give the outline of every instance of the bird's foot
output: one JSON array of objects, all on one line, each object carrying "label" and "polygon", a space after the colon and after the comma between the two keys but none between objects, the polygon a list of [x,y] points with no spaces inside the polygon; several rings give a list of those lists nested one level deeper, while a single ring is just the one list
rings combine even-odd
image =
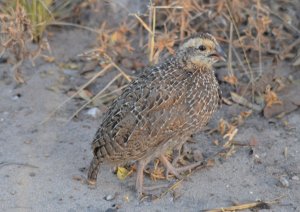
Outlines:
[{"label": "bird's foot", "polygon": [[174,167],[174,165],[168,161],[168,159],[163,155],[161,155],[160,158],[160,160],[165,167],[166,169],[166,176],[167,180],[169,177],[169,173],[173,174],[177,179],[182,179],[182,176],[180,174],[187,171],[191,171],[191,170],[200,166],[203,164],[203,161],[199,161],[192,164],[187,165],[180,167]]},{"label": "bird's foot", "polygon": [[163,155],[161,155],[160,158],[159,158],[162,163],[166,169],[166,178],[168,181],[169,177],[169,173],[170,173],[176,177],[177,179],[181,179],[183,177],[181,177],[179,172],[178,172],[177,168],[175,168],[173,164],[171,164],[167,158]]},{"label": "bird's foot", "polygon": [[180,150],[174,150],[174,157],[171,164],[174,166],[176,166],[176,165],[178,162],[179,161],[184,157],[180,154]]}]

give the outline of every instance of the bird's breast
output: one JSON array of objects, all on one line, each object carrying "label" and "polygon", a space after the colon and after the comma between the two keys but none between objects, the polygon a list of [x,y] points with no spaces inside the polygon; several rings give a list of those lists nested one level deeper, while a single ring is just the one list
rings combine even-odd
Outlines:
[{"label": "bird's breast", "polygon": [[184,105],[185,103],[186,112],[190,119],[191,123],[197,125],[197,127],[201,127],[207,124],[209,120],[218,107],[219,98],[219,94],[218,92],[219,86],[213,74],[201,75],[196,75],[191,78],[190,83],[187,87],[186,91]]}]

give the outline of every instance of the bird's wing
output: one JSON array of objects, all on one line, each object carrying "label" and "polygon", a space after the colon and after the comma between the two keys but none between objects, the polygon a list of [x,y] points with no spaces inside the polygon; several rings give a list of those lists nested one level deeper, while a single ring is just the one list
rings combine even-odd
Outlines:
[{"label": "bird's wing", "polygon": [[186,74],[177,75],[175,79],[171,76],[160,79],[154,72],[152,80],[150,75],[145,79],[139,78],[125,89],[119,98],[114,101],[104,118],[103,122],[95,137],[93,145],[95,155],[100,148],[103,156],[111,156],[111,159],[123,159],[125,152],[128,157],[135,157],[139,155],[149,147],[154,146],[169,139],[175,135],[186,122],[186,117],[184,113],[181,102],[184,97],[184,85],[186,78]]}]

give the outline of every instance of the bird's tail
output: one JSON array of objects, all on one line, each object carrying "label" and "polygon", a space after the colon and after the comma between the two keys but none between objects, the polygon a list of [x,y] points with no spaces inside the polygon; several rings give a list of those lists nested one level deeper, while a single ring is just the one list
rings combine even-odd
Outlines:
[{"label": "bird's tail", "polygon": [[97,180],[97,176],[100,168],[100,166],[102,162],[102,160],[101,160],[96,156],[94,156],[93,160],[91,162],[88,173],[87,179],[87,183],[90,185],[95,185]]}]

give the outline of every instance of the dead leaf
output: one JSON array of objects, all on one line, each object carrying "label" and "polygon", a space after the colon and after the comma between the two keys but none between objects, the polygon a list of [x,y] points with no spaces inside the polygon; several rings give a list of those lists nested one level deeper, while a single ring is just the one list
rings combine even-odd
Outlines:
[{"label": "dead leaf", "polygon": [[206,163],[206,166],[209,167],[213,167],[215,164],[215,160],[213,159],[208,159]]},{"label": "dead leaf", "polygon": [[227,133],[223,136],[223,140],[224,139],[228,138],[228,141],[234,140],[233,139],[236,134],[237,134],[238,130],[235,126],[231,125],[230,125],[228,130]]},{"label": "dead leaf", "polygon": [[238,79],[233,75],[229,76],[225,76],[224,78],[224,82],[225,81],[231,85],[237,85],[238,81]]},{"label": "dead leaf", "polygon": [[14,76],[15,79],[18,83],[23,84],[25,83],[25,81],[21,73],[17,72],[16,72]]},{"label": "dead leaf", "polygon": [[125,180],[132,172],[127,170],[126,168],[122,167],[118,167],[117,170],[117,176],[119,180]]},{"label": "dead leaf", "polygon": [[299,96],[300,90],[300,86],[299,84],[296,80],[295,83],[285,87],[282,91],[278,93],[279,97],[282,102],[282,104],[271,105],[273,106],[271,107],[265,107],[263,112],[265,117],[268,118],[275,117],[281,114],[282,116],[295,110],[300,106],[300,94]]},{"label": "dead leaf", "polygon": [[227,128],[228,123],[223,119],[221,119],[218,124],[218,130],[221,135],[224,135]]},{"label": "dead leaf", "polygon": [[87,101],[90,101],[93,96],[93,94],[89,91],[85,89],[84,90],[80,90],[78,94],[81,98]]},{"label": "dead leaf", "polygon": [[42,59],[43,58],[45,62],[51,63],[55,61],[55,57],[48,56],[46,55],[42,55]]},{"label": "dead leaf", "polygon": [[219,141],[218,140],[214,140],[213,143],[215,146],[219,146]]},{"label": "dead leaf", "polygon": [[280,101],[277,95],[274,91],[272,91],[270,86],[267,86],[265,93],[265,94],[264,98],[265,96],[266,107],[271,107],[272,105],[279,104],[281,105],[282,103],[281,99]]}]

